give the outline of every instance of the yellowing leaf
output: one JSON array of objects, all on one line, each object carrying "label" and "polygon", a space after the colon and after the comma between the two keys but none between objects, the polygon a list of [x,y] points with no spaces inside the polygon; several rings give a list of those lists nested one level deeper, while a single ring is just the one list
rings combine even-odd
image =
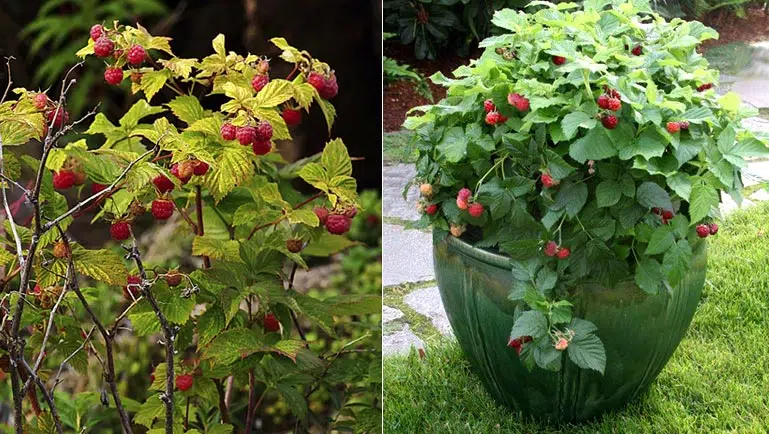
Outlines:
[{"label": "yellowing leaf", "polygon": [[77,271],[98,281],[105,282],[112,285],[125,285],[128,272],[122,257],[113,251],[104,249],[100,250],[89,250],[72,247],[72,256]]},{"label": "yellowing leaf", "polygon": [[285,38],[275,38],[269,39],[275,46],[282,50],[283,50],[280,56],[282,59],[290,63],[299,63],[304,59],[299,50],[288,44]]},{"label": "yellowing leaf", "polygon": [[256,95],[254,103],[257,107],[267,107],[265,108],[275,107],[282,103],[291,99],[294,95],[293,86],[291,82],[281,79],[276,79],[271,81],[260,91]]},{"label": "yellowing leaf", "polygon": [[287,216],[290,223],[295,224],[299,223],[307,225],[313,227],[318,227],[319,223],[319,219],[313,210],[306,208],[300,208],[290,212]]},{"label": "yellowing leaf", "polygon": [[718,103],[723,109],[731,112],[735,112],[739,111],[740,106],[741,102],[740,96],[736,93],[731,91],[718,98]]},{"label": "yellowing leaf", "polygon": [[328,178],[332,178],[336,176],[348,176],[352,175],[352,167],[349,155],[347,149],[341,139],[336,139],[327,143],[323,151],[321,158],[321,163],[325,169],[328,175]]},{"label": "yellowing leaf", "polygon": [[233,143],[223,145],[220,154],[216,156],[216,164],[219,169],[213,172],[210,176],[206,176],[205,183],[213,197],[218,202],[236,187],[240,185],[253,176],[254,168],[252,161],[253,154],[250,148]]},{"label": "yellowing leaf", "polygon": [[187,59],[174,57],[174,58],[166,60],[161,58],[158,62],[165,67],[172,71],[175,75],[185,79],[189,78],[192,71],[192,68],[198,65],[197,59]]},{"label": "yellowing leaf", "polygon": [[169,78],[171,78],[171,71],[166,69],[161,69],[161,70],[143,73],[139,89],[143,91],[148,101],[151,100],[156,93],[164,86]]},{"label": "yellowing leaf", "polygon": [[220,33],[214,38],[212,42],[212,46],[214,50],[218,55],[222,56],[226,56],[225,45],[225,37],[224,35]]},{"label": "yellowing leaf", "polygon": [[167,105],[178,118],[189,125],[203,118],[204,114],[204,110],[197,98],[193,96],[186,95],[184,96],[179,96],[167,104]]},{"label": "yellowing leaf", "polygon": [[217,259],[232,262],[240,262],[239,243],[235,240],[223,240],[205,236],[196,236],[193,241],[192,248],[193,255],[198,256],[207,256],[213,259]]}]

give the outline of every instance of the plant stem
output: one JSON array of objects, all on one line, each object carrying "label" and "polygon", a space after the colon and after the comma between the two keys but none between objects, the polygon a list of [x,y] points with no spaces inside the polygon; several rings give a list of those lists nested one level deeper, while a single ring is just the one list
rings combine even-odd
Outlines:
[{"label": "plant stem", "polygon": [[[195,186],[196,190],[195,204],[196,204],[197,231],[197,236],[203,236],[204,234],[203,208],[202,199],[201,186]],[[210,257],[206,256],[203,256],[204,268],[205,270],[211,267]]]},{"label": "plant stem", "polygon": [[245,434],[251,434],[253,429],[255,412],[256,400],[256,382],[253,368],[250,368],[248,372],[249,384],[249,395],[246,419]]}]

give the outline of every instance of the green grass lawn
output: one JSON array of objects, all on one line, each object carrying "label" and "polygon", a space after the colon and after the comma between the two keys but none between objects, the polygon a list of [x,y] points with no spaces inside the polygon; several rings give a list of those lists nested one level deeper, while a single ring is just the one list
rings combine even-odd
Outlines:
[{"label": "green grass lawn", "polygon": [[410,145],[412,134],[407,131],[401,131],[397,132],[391,132],[383,134],[383,159],[385,164],[412,163],[416,162],[417,153],[416,148]]},{"label": "green grass lawn", "polygon": [[656,434],[711,433],[769,433],[769,204],[762,204],[736,213],[722,224],[719,234],[711,239],[708,274],[702,300],[687,335],[648,393],[623,410],[607,414],[591,422],[574,425],[550,426],[525,419],[494,402],[471,371],[457,344],[448,341],[428,342],[426,359],[421,360],[413,353],[408,357],[387,357],[384,362],[384,433],[652,433]]}]

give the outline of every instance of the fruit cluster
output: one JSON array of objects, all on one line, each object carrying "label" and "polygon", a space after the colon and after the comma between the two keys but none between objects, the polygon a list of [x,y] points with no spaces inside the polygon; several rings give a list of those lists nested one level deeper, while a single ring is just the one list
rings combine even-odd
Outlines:
[{"label": "fruit cluster", "polygon": [[697,225],[696,230],[698,237],[705,238],[711,235],[716,235],[718,231],[719,227],[716,223],[710,223],[708,224],[701,224]]},{"label": "fruit cluster", "polygon": [[566,259],[570,256],[571,250],[567,247],[562,247],[558,245],[555,241],[549,241],[544,248],[544,252],[546,256],[552,257],[556,257],[561,260]]},{"label": "fruit cluster", "polygon": [[357,207],[353,206],[339,206],[330,211],[328,208],[322,207],[315,207],[313,211],[319,219],[321,225],[324,225],[329,233],[336,235],[341,235],[347,233],[350,229],[352,220],[357,214]]},{"label": "fruit cluster", "polygon": [[597,102],[599,108],[609,111],[601,114],[600,119],[604,127],[608,129],[614,129],[618,124],[618,118],[613,114],[608,112],[616,112],[620,110],[622,106],[621,101],[621,96],[617,90],[604,87],[605,93],[599,96]]},{"label": "fruit cluster", "polygon": [[240,144],[244,146],[251,145],[255,155],[264,155],[270,152],[272,148],[272,144],[271,140],[273,135],[272,125],[266,121],[254,121],[253,125],[236,126],[229,122],[225,122],[220,129],[221,137],[225,140],[233,140],[237,139]]},{"label": "fruit cluster", "polygon": [[124,39],[118,38],[118,29],[108,30],[100,24],[94,24],[90,30],[90,37],[93,42],[93,52],[97,57],[111,60],[104,73],[104,78],[107,83],[111,85],[119,85],[123,80],[125,76],[123,68],[125,66],[132,68],[131,73],[132,82],[140,80],[141,74],[136,68],[141,66],[147,59],[151,59],[146,49],[140,45],[136,44],[125,45],[125,47],[116,49],[116,40],[122,43]]}]

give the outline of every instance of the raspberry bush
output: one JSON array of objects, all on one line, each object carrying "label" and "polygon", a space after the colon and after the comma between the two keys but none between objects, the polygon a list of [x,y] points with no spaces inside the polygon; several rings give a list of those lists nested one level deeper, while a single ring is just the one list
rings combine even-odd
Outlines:
[{"label": "raspberry bush", "polygon": [[[330,100],[340,89],[330,66],[278,38],[272,40],[293,70],[286,79],[271,75],[270,58],[226,52],[223,34],[213,39],[213,54],[201,59],[175,57],[168,38],[152,36],[143,28],[113,24],[92,26],[88,43],[77,55],[103,58],[105,81],[130,90],[138,99],[120,120],[111,120],[94,110],[81,119],[69,119],[65,98],[76,83],[70,69],[57,94],[8,87],[0,102],[0,173],[6,218],[0,260],[4,267],[0,319],[0,377],[10,376],[15,432],[106,432],[119,425],[123,433],[255,433],[257,418],[269,401],[286,405],[296,432],[337,429],[377,433],[380,421],[380,297],[374,294],[346,293],[325,297],[297,293],[292,285],[297,268],[308,268],[308,258],[330,256],[356,243],[346,237],[360,206],[350,157],[341,139],[330,140],[321,154],[288,165],[274,149],[275,140],[291,140],[290,125],[301,123],[301,111],[320,108],[330,130],[336,115]],[[187,240],[193,266],[172,267],[144,262],[137,238],[157,225],[177,225],[175,235]],[[143,399],[125,396],[127,385],[118,383],[124,358],[149,365],[151,360],[136,360],[142,347],[121,352],[118,344],[130,336],[147,337],[164,353],[163,363],[152,365]],[[74,220],[88,218],[109,223],[106,235],[119,244],[113,249],[87,249],[67,233]],[[101,372],[93,392],[66,397],[60,385],[62,372]],[[11,153],[10,148],[38,139],[41,143],[41,158]],[[301,179],[316,191],[307,197],[291,186]],[[30,181],[22,181],[22,168],[35,174]],[[122,293],[123,303],[104,303]],[[30,210],[30,220],[18,217]],[[200,100],[218,109],[205,109]]]},{"label": "raspberry bush", "polygon": [[736,93],[717,94],[713,88],[719,75],[696,50],[701,41],[718,37],[716,32],[700,23],[675,19],[669,22],[653,12],[646,1],[623,2],[590,0],[581,4],[533,1],[529,13],[507,9],[496,13],[492,22],[503,31],[479,44],[486,49],[480,58],[456,70],[452,79],[437,73],[432,80],[448,88],[446,99],[435,105],[414,108],[423,114],[410,117],[404,125],[414,131],[419,157],[416,163],[421,194],[422,224],[464,239],[481,248],[496,249],[514,259],[513,277],[517,280],[508,297],[529,308],[518,311],[510,337],[525,366],[561,370],[564,351],[577,366],[603,372],[607,355],[592,323],[572,316],[569,289],[589,281],[610,285],[632,279],[645,292],[674,291],[691,265],[693,246],[715,233],[721,191],[740,201],[742,187],[740,173],[749,158],[769,155],[767,136],[757,136],[742,127],[739,120],[756,112],[742,106]]}]

